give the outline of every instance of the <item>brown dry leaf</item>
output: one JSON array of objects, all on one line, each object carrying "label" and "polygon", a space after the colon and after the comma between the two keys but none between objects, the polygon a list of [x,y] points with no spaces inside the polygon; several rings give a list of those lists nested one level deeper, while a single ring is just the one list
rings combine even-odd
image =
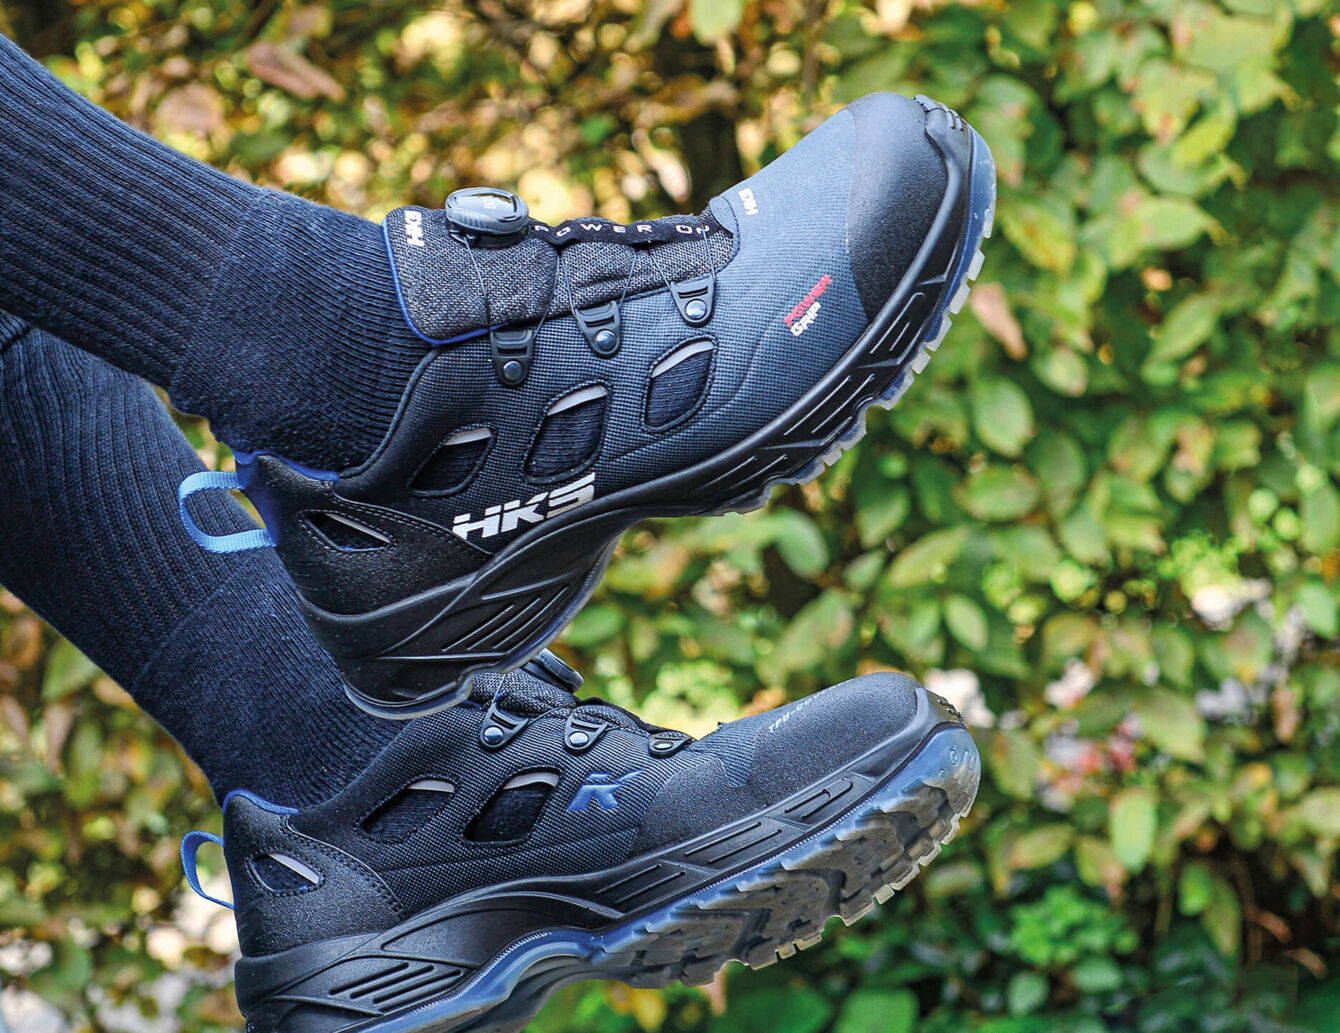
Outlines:
[{"label": "brown dry leaf", "polygon": [[1328,972],[1327,963],[1318,955],[1314,952],[1305,948],[1298,948],[1283,952],[1283,956],[1287,957],[1295,961],[1310,972],[1316,979],[1321,980],[1326,978]]},{"label": "brown dry leaf", "polygon": [[1012,359],[1019,360],[1025,357],[1027,350],[1020,325],[1011,312],[1004,288],[1000,283],[986,283],[976,287],[969,296],[970,306],[975,316],[991,336],[1001,343],[1006,352]]},{"label": "brown dry leaf", "polygon": [[313,99],[320,95],[334,101],[343,101],[346,91],[333,77],[304,57],[272,42],[262,40],[255,43],[246,50],[247,67],[251,74],[271,85],[287,91],[303,99]]},{"label": "brown dry leaf", "polygon": [[708,1001],[709,1007],[713,1015],[721,1015],[726,1011],[727,1003],[727,984],[726,973],[724,969],[716,973],[711,982],[699,988]]},{"label": "brown dry leaf", "polygon": [[73,725],[74,712],[69,704],[64,701],[47,706],[43,715],[46,733],[46,767],[53,772],[59,772],[62,765],[62,755],[65,744]]},{"label": "brown dry leaf", "polygon": [[1281,684],[1274,689],[1271,696],[1271,704],[1273,712],[1276,736],[1282,742],[1290,742],[1297,730],[1301,720],[1301,714],[1296,693],[1289,686]]},{"label": "brown dry leaf", "polygon": [[10,662],[20,673],[34,668],[43,655],[41,624],[36,617],[24,616],[10,623],[0,641],[0,657]]},{"label": "brown dry leaf", "polygon": [[20,743],[26,744],[29,740],[31,729],[27,716],[22,706],[11,695],[0,696],[0,723],[9,729]]},{"label": "brown dry leaf", "polygon": [[222,128],[225,121],[223,100],[216,91],[200,83],[191,83],[169,91],[159,104],[155,113],[155,122],[168,130],[191,133],[201,137]]}]

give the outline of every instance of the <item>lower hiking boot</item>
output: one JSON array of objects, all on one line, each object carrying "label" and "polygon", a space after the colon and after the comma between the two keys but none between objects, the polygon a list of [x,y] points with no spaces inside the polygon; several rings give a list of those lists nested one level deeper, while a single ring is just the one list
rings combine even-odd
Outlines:
[{"label": "lower hiking boot", "polygon": [[374,457],[356,469],[317,472],[272,455],[238,455],[239,476],[200,474],[182,492],[240,483],[266,522],[252,544],[273,540],[298,589],[315,634],[336,659],[358,703],[386,716],[413,716],[466,698],[472,673],[514,669],[549,644],[589,598],[622,531],[646,517],[706,514],[759,507],[776,483],[809,481],[861,436],[868,407],[893,404],[938,346],[980,266],[982,240],[991,230],[995,200],[994,165],[984,141],[952,111],[930,101],[879,93],[852,103],[759,173],[718,196],[702,214],[621,225],[592,217],[550,226],[531,220],[520,197],[482,187],[454,193],[443,209],[399,208],[384,223],[388,257],[405,319],[425,343],[425,359],[408,386],[397,418]]},{"label": "lower hiking boot", "polygon": [[[234,975],[247,1033],[519,1032],[557,988],[585,978],[608,978],[643,987],[708,983],[729,960],[760,968],[817,942],[828,918],[857,919],[911,880],[955,833],[978,788],[979,756],[956,711],[902,674],[863,676],[774,711],[726,724],[701,739],[648,725],[617,707],[571,694],[580,678],[546,652],[516,673],[480,676],[465,704],[410,724],[355,782],[325,803],[298,811],[235,792],[224,801],[224,846],[242,954]],[[198,891],[193,854],[208,834],[191,832],[182,845],[188,880]]]}]

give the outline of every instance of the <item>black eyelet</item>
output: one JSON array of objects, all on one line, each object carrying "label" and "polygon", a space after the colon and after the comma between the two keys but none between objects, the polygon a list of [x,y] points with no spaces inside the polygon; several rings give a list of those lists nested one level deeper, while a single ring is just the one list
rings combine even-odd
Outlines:
[{"label": "black eyelet", "polygon": [[614,356],[619,350],[621,342],[621,324],[618,302],[611,301],[607,303],[583,308],[574,308],[571,312],[581,328],[590,348],[600,357],[607,358]]},{"label": "black eyelet", "polygon": [[703,276],[670,285],[671,292],[682,319],[691,327],[702,327],[710,321],[714,306],[715,276]]},{"label": "black eyelet", "polygon": [[521,386],[528,377],[534,353],[534,343],[537,333],[536,328],[507,329],[497,329],[490,331],[489,338],[493,363],[497,377],[504,386],[513,387]]},{"label": "black eyelet", "polygon": [[569,751],[580,754],[588,751],[610,726],[609,722],[582,716],[577,709],[573,709],[567,719],[564,732],[564,744]]},{"label": "black eyelet", "polygon": [[662,757],[669,756],[695,740],[685,733],[672,730],[658,730],[649,736],[648,748],[651,754]]},{"label": "black eyelet", "polygon": [[500,749],[512,740],[529,724],[531,719],[510,714],[500,709],[495,701],[491,704],[479,734],[481,745],[490,750]]}]

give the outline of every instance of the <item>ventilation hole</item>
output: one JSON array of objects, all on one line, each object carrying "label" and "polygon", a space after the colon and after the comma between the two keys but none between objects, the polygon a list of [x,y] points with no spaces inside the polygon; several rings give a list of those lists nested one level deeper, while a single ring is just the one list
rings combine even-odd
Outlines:
[{"label": "ventilation hole", "polygon": [[666,427],[684,416],[697,406],[706,387],[715,345],[709,340],[701,339],[689,342],[662,359],[652,370],[647,403],[646,423],[653,429]]},{"label": "ventilation hole", "polygon": [[381,548],[391,541],[386,535],[353,519],[328,511],[311,511],[301,515],[308,526],[320,537],[335,548],[345,551],[361,551]]},{"label": "ventilation hole", "polygon": [[374,810],[362,823],[362,827],[373,837],[386,842],[402,842],[430,821],[448,802],[455,789],[451,783],[436,779],[423,779],[405,788]]},{"label": "ventilation hole", "polygon": [[493,436],[489,428],[473,428],[453,434],[440,445],[411,479],[409,487],[415,491],[427,493],[445,493],[459,490],[474,476],[486,453]]},{"label": "ventilation hole", "polygon": [[554,403],[546,413],[538,435],[527,461],[527,473],[533,477],[551,477],[580,467],[594,454],[599,444],[604,423],[608,391],[597,385],[577,390]]},{"label": "ventilation hole", "polygon": [[298,892],[315,888],[323,881],[322,875],[301,861],[284,854],[274,853],[253,857],[250,862],[253,872],[265,888],[277,893]]},{"label": "ventilation hole", "polygon": [[466,829],[466,839],[478,842],[498,842],[519,839],[530,831],[538,819],[548,798],[559,779],[558,772],[540,771],[517,776],[504,785],[485,806]]}]

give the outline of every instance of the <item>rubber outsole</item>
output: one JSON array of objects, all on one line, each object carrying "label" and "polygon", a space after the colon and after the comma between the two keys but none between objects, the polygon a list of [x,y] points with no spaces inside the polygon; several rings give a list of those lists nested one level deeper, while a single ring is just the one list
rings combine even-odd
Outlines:
[{"label": "rubber outsole", "polygon": [[[583,506],[564,524],[550,522],[459,585],[446,586],[395,606],[394,620],[413,629],[398,646],[370,657],[341,658],[340,641],[348,632],[333,615],[308,611],[320,639],[333,651],[346,677],[351,700],[380,717],[411,718],[453,705],[468,697],[472,675],[485,671],[510,671],[532,659],[561,632],[589,599],[608,564],[622,531],[645,518],[744,512],[763,507],[777,485],[810,483],[865,435],[868,410],[894,406],[942,343],[984,261],[982,246],[993,230],[996,198],[994,165],[988,147],[978,134],[942,105],[932,105],[933,112],[944,112],[951,125],[970,134],[965,216],[953,257],[940,281],[919,281],[902,288],[902,309],[887,315],[882,333],[866,333],[847,356],[856,355],[856,365],[817,401],[809,397],[739,447],[744,457],[733,465],[714,460],[714,472],[695,481],[691,470],[640,489],[642,500],[611,497]],[[903,325],[930,291],[936,289],[935,304],[913,336]],[[678,497],[705,500],[698,506],[673,505],[663,500]],[[391,693],[384,688],[396,678],[410,679]]]},{"label": "rubber outsole", "polygon": [[692,986],[708,983],[732,960],[753,968],[763,968],[818,943],[829,920],[840,917],[849,926],[905,886],[952,840],[975,798],[982,770],[978,752],[965,728],[948,725],[932,735],[899,771],[849,812],[776,855],[700,889],[656,911],[598,933],[559,929],[536,934],[509,946],[458,988],[389,1017],[342,1027],[340,1033],[519,1033],[556,989],[576,981],[595,978],[619,980],[640,987],[662,987],[675,980]]}]

